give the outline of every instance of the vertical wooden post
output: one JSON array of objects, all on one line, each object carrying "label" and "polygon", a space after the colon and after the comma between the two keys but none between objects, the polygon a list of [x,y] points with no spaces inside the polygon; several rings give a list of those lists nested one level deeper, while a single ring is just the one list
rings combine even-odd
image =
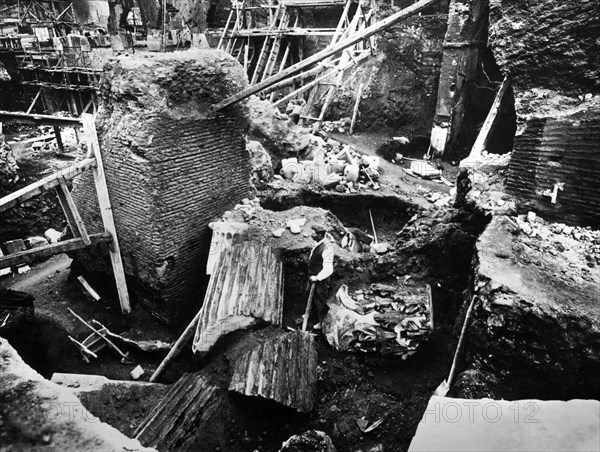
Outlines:
[{"label": "vertical wooden post", "polygon": [[61,153],[64,153],[65,151],[61,135],[61,131],[60,127],[56,126],[53,127],[57,144],[58,148]]},{"label": "vertical wooden post", "polygon": [[125,315],[129,314],[131,310],[124,269],[119,246],[105,175],[99,143],[93,117],[91,114],[84,114],[81,116],[85,136],[88,148],[88,154],[96,158],[96,165],[93,169],[93,174],[97,192],[100,209],[105,230],[110,233],[112,237],[112,241],[109,247],[110,257],[122,312]]},{"label": "vertical wooden post", "polygon": [[358,89],[357,95],[354,107],[353,112],[349,134],[352,135],[354,130],[354,128],[358,114],[359,107],[361,99],[362,93],[364,87],[364,83],[361,83]]}]

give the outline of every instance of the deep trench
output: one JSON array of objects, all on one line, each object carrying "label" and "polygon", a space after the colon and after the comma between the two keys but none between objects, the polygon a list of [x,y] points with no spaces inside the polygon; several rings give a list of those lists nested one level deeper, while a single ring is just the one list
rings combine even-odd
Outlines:
[{"label": "deep trench", "polygon": [[[328,431],[339,450],[348,450],[360,442],[366,447],[374,441],[396,449],[407,450],[431,395],[439,383],[446,378],[452,359],[465,308],[465,301],[471,292],[475,242],[490,218],[478,210],[461,210],[450,213],[440,229],[444,233],[432,237],[419,246],[403,248],[403,243],[397,242],[393,259],[380,260],[367,253],[353,262],[337,266],[332,281],[331,297],[343,282],[355,288],[365,287],[374,282],[394,283],[397,275],[411,274],[414,280],[432,285],[436,328],[429,340],[422,344],[418,353],[405,361],[398,358],[373,354],[344,353],[333,350],[321,336],[317,341],[319,361],[321,367],[316,408],[310,415],[302,415],[272,402],[231,395],[226,418],[236,419],[234,429],[227,420],[213,432],[198,434],[195,445],[205,450],[221,433],[228,436],[232,450],[258,449],[275,450],[291,435],[312,428]],[[415,213],[422,212],[418,207],[399,197],[370,194],[347,194],[325,193],[304,189],[290,196],[264,195],[261,201],[265,208],[281,211],[298,206],[320,207],[331,211],[345,226],[371,231],[370,211],[382,237],[395,242],[397,233]],[[34,321],[9,339],[29,365],[49,379],[53,372],[96,373],[114,379],[128,379],[120,370],[118,358],[105,355],[96,365],[85,365],[69,340],[64,326],[52,317],[37,314]],[[240,331],[221,338],[209,355],[199,358],[186,349],[165,374],[165,382],[174,383],[183,373],[210,369],[217,379],[223,379],[230,370],[223,353],[237,342],[244,341],[251,332]],[[306,301],[307,255],[289,252],[282,255],[285,270],[284,315],[283,328],[296,327],[295,320],[303,313]],[[387,416],[388,430],[370,438],[357,437],[348,425],[356,419],[360,403]],[[88,401],[93,413],[128,434],[128,428],[100,405]],[[139,355],[137,359],[156,365],[162,357]],[[501,378],[492,389],[497,394]],[[468,362],[461,361],[461,370],[468,367]]]},{"label": "deep trench", "polygon": [[[432,284],[436,317],[436,330],[415,356],[405,361],[396,358],[334,351],[321,337],[318,341],[318,352],[323,374],[318,383],[318,405],[311,415],[299,415],[291,410],[253,399],[232,397],[233,416],[240,425],[239,431],[228,432],[233,441],[232,450],[244,447],[275,449],[288,437],[304,429],[315,428],[339,432],[332,437],[336,446],[345,451],[358,439],[345,433],[335,420],[355,418],[356,403],[362,400],[367,406],[376,405],[389,411],[389,422],[403,426],[394,433],[376,436],[377,440],[395,447],[407,448],[432,392],[445,377],[452,358],[457,320],[462,304],[462,291],[467,288],[474,242],[486,223],[481,218],[464,213],[457,221],[465,223],[467,243],[449,244],[460,248],[461,259],[449,259],[436,253],[447,244],[433,243],[422,249],[401,253],[383,265],[367,253],[356,262],[337,267],[332,280],[331,297],[342,282],[354,287],[367,286],[372,282],[395,282],[393,275],[400,271],[409,271],[417,256],[433,270],[430,274],[414,278]],[[363,194],[344,195],[303,190],[290,197],[263,197],[262,206],[272,210],[283,210],[302,205],[329,209],[347,227],[354,227],[369,232],[371,228],[369,209],[381,238],[394,242],[396,234],[419,209],[400,197]],[[11,342],[29,364],[48,379],[55,372],[102,374],[113,379],[127,379],[120,370],[118,357],[103,356],[101,361],[86,366],[68,338],[64,326],[52,317],[37,314],[33,322],[11,338]],[[296,327],[294,322],[304,311],[306,301],[307,255],[284,253],[285,284],[284,327]],[[217,374],[227,372],[227,366],[219,352],[226,349],[231,342],[243,340],[247,332],[237,332],[222,338],[209,355],[202,358],[194,357],[188,349],[176,361],[164,377],[167,383],[175,382],[184,372],[197,371],[213,365]],[[138,356],[136,358],[157,365],[161,357]],[[111,413],[95,412],[102,419],[115,422]],[[358,393],[356,401],[347,397],[349,388]],[[264,414],[259,418],[255,417],[257,412]],[[438,278],[444,285],[437,286]]]}]

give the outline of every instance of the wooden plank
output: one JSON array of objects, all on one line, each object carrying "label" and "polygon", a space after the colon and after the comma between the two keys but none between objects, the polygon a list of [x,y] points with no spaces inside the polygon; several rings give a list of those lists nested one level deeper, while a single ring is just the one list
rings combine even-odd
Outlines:
[{"label": "wooden plank", "polygon": [[[5,268],[14,266],[20,264],[28,264],[38,259],[48,257],[59,254],[84,248],[87,246],[80,237],[44,246],[16,253],[6,256],[0,257],[0,268]],[[90,235],[91,244],[93,245],[104,242],[109,244],[112,240],[111,234],[105,233],[94,234]]]},{"label": "wooden plank", "polygon": [[80,283],[92,298],[96,301],[100,301],[101,299],[100,295],[99,295],[87,281],[84,277],[80,275],[77,278]]},{"label": "wooden plank", "polygon": [[[324,64],[320,62],[316,67],[309,70],[288,78],[282,81],[277,83],[266,89],[261,93],[267,94],[273,91],[276,91],[287,86],[292,85],[298,82],[319,74],[319,73],[325,71],[323,70],[334,68]],[[337,63],[338,59],[334,59],[331,63]],[[281,71],[284,69],[282,67]]]},{"label": "wooden plank", "polygon": [[61,180],[68,180],[72,179],[83,172],[86,168],[94,167],[96,163],[95,159],[91,159],[87,158],[74,165],[59,171],[52,175],[48,176],[41,180],[31,184],[0,199],[0,212],[3,212],[26,200],[39,195],[59,185]]},{"label": "wooden plank", "polygon": [[509,79],[505,77],[497,93],[493,103],[473,146],[470,154],[465,161],[477,161],[481,156],[482,151],[486,148],[489,139],[496,125],[496,119],[504,96],[510,84]]},{"label": "wooden plank", "polygon": [[217,46],[217,49],[222,50],[222,45],[226,36],[232,18],[234,13],[234,9],[231,9],[224,29]]},{"label": "wooden plank", "polygon": [[417,13],[438,2],[438,0],[420,0],[420,1],[382,20],[347,38],[341,40],[335,44],[326,48],[319,52],[289,67],[285,70],[265,80],[221,101],[213,106],[213,110],[218,111],[232,104],[259,92],[268,87],[306,68],[311,65],[323,60],[365,39],[370,37],[395,24]]},{"label": "wooden plank", "polygon": [[128,315],[131,311],[123,264],[116,232],[110,199],[106,181],[104,168],[93,115],[89,114],[83,114],[82,117],[84,131],[89,152],[95,157],[97,164],[93,169],[94,179],[102,218],[105,230],[110,233],[113,239],[109,249],[110,257],[122,312],[124,315]]},{"label": "wooden plank", "polygon": [[26,113],[26,114],[30,114],[38,100],[42,92],[42,88],[40,88],[37,93],[29,107]]},{"label": "wooden plank", "polygon": [[359,108],[360,103],[364,87],[364,83],[361,83],[358,90],[354,107],[353,112],[349,134],[352,135],[353,133],[355,124],[357,119]]},{"label": "wooden plank", "polygon": [[60,180],[60,184],[57,188],[57,192],[61,206],[66,216],[72,231],[76,237],[81,237],[83,241],[86,245],[90,245],[91,242],[84,223],[79,213],[72,197],[64,180]]},{"label": "wooden plank", "polygon": [[55,136],[58,148],[61,153],[64,153],[65,151],[62,139],[61,132],[60,128],[56,126],[52,127],[54,128]]},{"label": "wooden plank", "polygon": [[61,117],[49,115],[28,114],[28,113],[15,112],[0,110],[0,122],[15,122],[36,125],[45,125],[63,127],[73,127],[78,128],[82,126],[82,122],[79,118],[69,117]]}]

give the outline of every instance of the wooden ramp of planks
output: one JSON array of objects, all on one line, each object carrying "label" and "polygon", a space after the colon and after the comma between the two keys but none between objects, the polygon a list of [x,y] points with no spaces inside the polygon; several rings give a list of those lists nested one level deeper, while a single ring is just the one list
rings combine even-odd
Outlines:
[{"label": "wooden ramp of planks", "polygon": [[164,397],[149,414],[135,432],[135,437],[139,442],[147,447],[153,447],[159,450],[188,450],[193,441],[197,430],[206,427],[218,409],[223,400],[223,395],[217,386],[200,373],[184,374],[172,387]]},{"label": "wooden ramp of planks", "polygon": [[229,386],[229,390],[248,396],[256,396],[270,399],[304,413],[312,411],[316,394],[317,372],[317,353],[314,335],[300,331],[295,331],[262,341],[249,350],[242,354],[232,363],[233,371]]},{"label": "wooden ramp of planks", "polygon": [[218,251],[219,255],[212,269],[212,274],[200,312],[193,344],[193,352],[207,352],[219,338],[230,332],[246,328],[262,321],[275,325],[281,325],[283,312],[283,265],[267,243],[246,240]]},{"label": "wooden ramp of planks", "polygon": [[[37,115],[18,112],[0,111],[0,122],[12,122],[50,125],[56,127],[72,127],[76,129],[83,128],[87,146],[87,154],[84,159],[68,167],[1,198],[0,203],[0,213],[54,188],[74,238],[40,247],[0,257],[0,269],[30,262],[40,258],[84,248],[102,242],[107,242],[122,313],[128,315],[131,311],[123,264],[119,247],[98,139],[93,114],[83,114],[81,118],[61,117],[46,115]],[[66,183],[79,175],[89,168],[93,174],[101,216],[105,231],[98,234],[89,234],[75,204]]]}]

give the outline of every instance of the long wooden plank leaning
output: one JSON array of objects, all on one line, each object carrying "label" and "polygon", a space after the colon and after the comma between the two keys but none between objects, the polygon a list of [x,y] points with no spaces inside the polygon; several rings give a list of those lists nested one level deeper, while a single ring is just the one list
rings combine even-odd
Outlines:
[{"label": "long wooden plank leaning", "polygon": [[0,201],[0,212],[3,212],[31,198],[39,195],[55,187],[59,186],[62,180],[70,180],[82,173],[85,169],[95,167],[97,161],[93,158],[86,158],[78,163],[55,173],[1,198]]},{"label": "long wooden plank leaning", "polygon": [[420,1],[382,20],[347,38],[343,39],[315,54],[289,67],[283,71],[234,95],[227,98],[213,106],[213,110],[218,111],[234,103],[244,99],[265,89],[297,72],[306,68],[311,65],[329,57],[365,39],[370,37],[395,24],[413,15],[438,2],[438,0],[420,0]]},{"label": "long wooden plank leaning", "polygon": [[96,165],[92,168],[101,215],[105,230],[110,233],[113,239],[109,246],[109,252],[120,303],[122,313],[126,315],[131,312],[130,302],[125,277],[125,273],[118,240],[106,181],[104,168],[98,139],[94,121],[94,116],[90,114],[82,114],[84,135],[88,146],[88,155],[91,154],[96,160]]}]

